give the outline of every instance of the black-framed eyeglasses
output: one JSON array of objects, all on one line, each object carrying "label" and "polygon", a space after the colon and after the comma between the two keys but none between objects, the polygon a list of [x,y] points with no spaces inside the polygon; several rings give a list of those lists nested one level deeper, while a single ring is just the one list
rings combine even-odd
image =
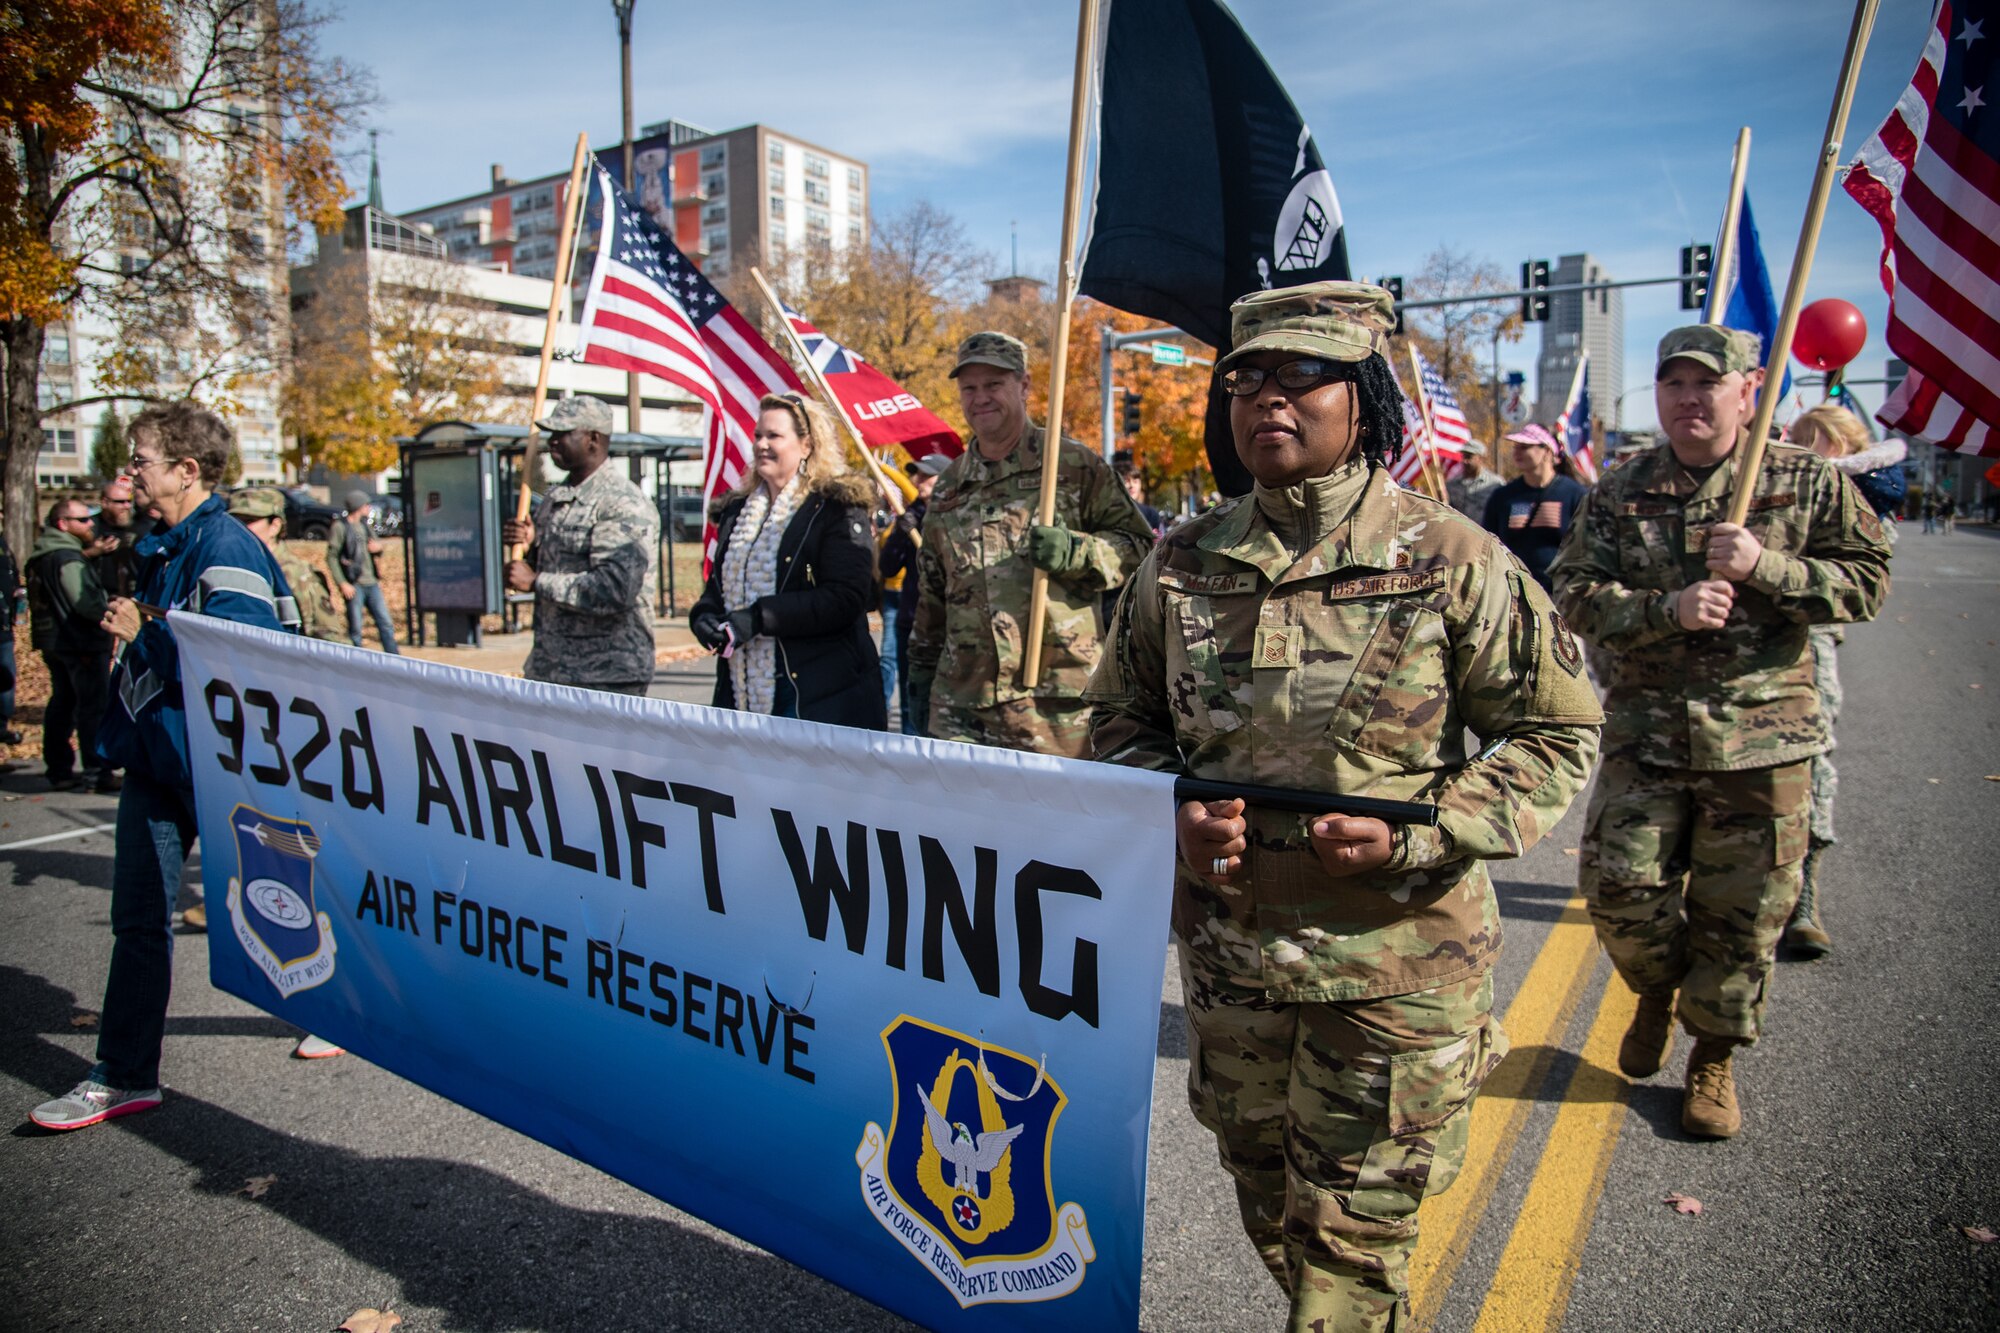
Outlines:
[{"label": "black-framed eyeglasses", "polygon": [[130,475],[137,475],[149,468],[162,465],[171,464],[174,460],[167,458],[159,458],[143,459],[133,455],[128,461],[127,470]]},{"label": "black-framed eyeglasses", "polygon": [[1274,379],[1279,387],[1294,392],[1310,389],[1336,376],[1337,363],[1318,358],[1303,358],[1287,362],[1270,371],[1254,366],[1237,366],[1225,372],[1221,381],[1224,391],[1231,396],[1244,397],[1254,395],[1270,377]]}]

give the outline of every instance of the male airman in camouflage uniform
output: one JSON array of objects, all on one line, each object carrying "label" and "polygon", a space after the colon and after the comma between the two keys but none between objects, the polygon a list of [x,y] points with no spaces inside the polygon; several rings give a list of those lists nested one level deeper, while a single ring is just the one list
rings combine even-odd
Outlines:
[{"label": "male airman in camouflage uniform", "polygon": [[272,553],[292,591],[303,635],[317,639],[344,643],[348,641],[325,574],[279,541],[286,513],[283,492],[275,487],[254,487],[235,492],[229,497],[227,510],[260,539]]},{"label": "male airman in camouflage uniform", "polygon": [[529,546],[525,560],[510,561],[504,574],[510,590],[535,592],[534,643],[523,670],[525,678],[644,697],[652,680],[657,652],[652,623],[659,541],[659,514],[652,502],[615,467],[606,466],[612,422],[609,406],[591,396],[563,399],[538,426],[547,433],[550,458],[566,472],[566,483],[549,488],[544,506],[535,521],[508,520],[502,531],[506,544]]},{"label": "male airman in camouflage uniform", "polygon": [[[1380,350],[1394,319],[1388,293],[1370,285],[1336,282],[1256,294],[1236,303],[1226,376],[1238,449],[1258,487],[1169,532],[1127,587],[1089,694],[1097,759],[1218,780],[1436,803],[1438,825],[1390,829],[1376,820],[1302,816],[1236,803],[1184,803],[1173,917],[1190,1028],[1190,1094],[1195,1116],[1216,1135],[1252,1245],[1291,1297],[1293,1330],[1406,1328],[1406,1269],[1422,1200],[1449,1187],[1463,1160],[1471,1100],[1508,1045],[1490,1010],[1501,923],[1485,861],[1518,856],[1557,822],[1588,776],[1601,715],[1577,644],[1532,576],[1472,520],[1390,482],[1386,465],[1400,439],[1401,403]],[[1304,440],[1315,399],[1340,430],[1289,474],[1259,458],[1264,420],[1293,421]],[[1200,852],[1187,831],[1206,820],[1223,826]],[[1372,858],[1341,849],[1348,837],[1379,839]],[[1272,386],[1285,374],[1319,377],[1300,390]],[[1486,747],[1468,757],[1468,727]]]},{"label": "male airman in camouflage uniform", "polygon": [[[1154,534],[1112,470],[1102,459],[1071,439],[1061,441],[1055,524],[1037,524],[1046,431],[1026,421],[1027,381],[1025,346],[1005,333],[983,332],[964,340],[953,372],[974,437],[963,454],[943,473],[928,504],[918,568],[922,585],[910,642],[911,703],[925,735],[1079,758],[1088,752],[1087,706],[1080,697],[1101,650],[1099,595],[1125,582],[1151,545]],[[1022,667],[1033,571],[1049,571],[1040,681],[1023,680]]]},{"label": "male airman in camouflage uniform", "polygon": [[1874,515],[1855,489],[1812,450],[1769,444],[1751,499],[1747,528],[1726,522],[1756,388],[1757,338],[1712,324],[1673,329],[1658,345],[1656,395],[1667,442],[1604,477],[1583,507],[1551,569],[1559,605],[1586,638],[1606,651],[1609,665],[1605,754],[1581,848],[1580,881],[1602,944],[1641,1002],[1618,1059],[1633,1079],[1657,1073],[1671,1048],[1674,1011],[1693,1036],[1683,1107],[1683,1128],[1703,1137],[1732,1137],[1742,1124],[1731,1063],[1733,1049],[1756,1041],[1775,947],[1800,890],[1800,863],[1808,847],[1809,761],[1828,746],[1828,728],[1814,680],[1807,627],[1874,617],[1888,589],[1888,545]]}]

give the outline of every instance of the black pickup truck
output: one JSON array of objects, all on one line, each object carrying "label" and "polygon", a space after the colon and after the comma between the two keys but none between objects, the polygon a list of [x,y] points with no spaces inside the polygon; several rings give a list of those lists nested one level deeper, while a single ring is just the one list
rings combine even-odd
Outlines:
[{"label": "black pickup truck", "polygon": [[325,540],[330,534],[335,524],[345,517],[345,511],[335,505],[317,500],[305,488],[287,488],[285,492],[285,538],[295,540]]}]

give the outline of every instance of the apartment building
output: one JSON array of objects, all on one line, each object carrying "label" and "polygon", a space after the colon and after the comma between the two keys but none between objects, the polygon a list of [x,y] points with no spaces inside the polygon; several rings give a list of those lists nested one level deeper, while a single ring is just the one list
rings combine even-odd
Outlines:
[{"label": "apartment building", "polygon": [[[720,133],[671,119],[645,127],[634,144],[634,189],[655,221],[715,280],[795,247],[818,243],[836,249],[863,244],[868,233],[869,185],[867,164],[759,123]],[[532,277],[552,278],[567,183],[567,171],[516,181],[495,163],[488,188],[463,198],[401,211],[401,217],[439,239],[452,260]],[[596,149],[602,161],[614,174],[622,174],[622,147],[613,144]]]}]

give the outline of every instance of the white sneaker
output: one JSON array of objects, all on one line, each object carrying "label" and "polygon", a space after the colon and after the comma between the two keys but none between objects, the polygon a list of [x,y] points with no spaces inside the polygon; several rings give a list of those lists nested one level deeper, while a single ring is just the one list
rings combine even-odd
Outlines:
[{"label": "white sneaker", "polygon": [[344,1049],[322,1038],[312,1035],[302,1037],[294,1050],[293,1057],[303,1059],[324,1059],[346,1054]]},{"label": "white sneaker", "polygon": [[162,1097],[161,1089],[137,1090],[116,1089],[87,1078],[65,1096],[37,1106],[29,1115],[32,1122],[46,1129],[61,1131],[83,1128],[107,1119],[152,1109],[160,1104]]}]

